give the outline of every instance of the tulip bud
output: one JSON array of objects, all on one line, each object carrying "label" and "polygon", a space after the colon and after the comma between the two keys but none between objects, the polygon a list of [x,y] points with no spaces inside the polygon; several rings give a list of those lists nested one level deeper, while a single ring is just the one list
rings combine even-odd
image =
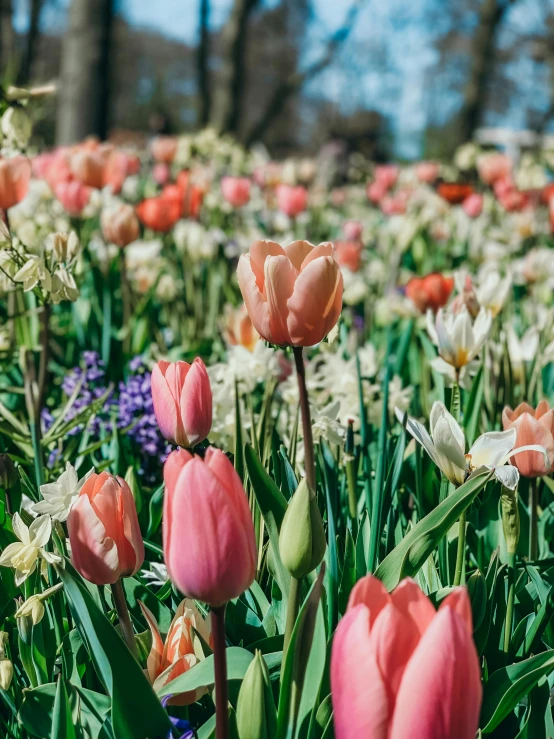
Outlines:
[{"label": "tulip bud", "polygon": [[0,660],[0,688],[5,691],[9,690],[13,676],[13,665],[10,659],[4,658]]},{"label": "tulip bud", "polygon": [[300,484],[290,501],[282,523],[279,539],[279,549],[283,563],[292,576],[299,579],[311,572],[320,564],[325,553],[326,541],[323,523],[314,493],[304,478]]},{"label": "tulip bud", "polygon": [[517,496],[517,489],[513,491],[505,487],[502,487],[501,497],[502,519],[503,530],[508,554],[515,554],[519,540],[520,534],[520,521]]},{"label": "tulip bud", "polygon": [[36,595],[32,596],[19,607],[15,614],[16,618],[29,618],[34,626],[41,622],[45,612],[45,608],[40,597]]},{"label": "tulip bud", "polygon": [[6,491],[11,489],[18,482],[18,475],[14,464],[8,454],[0,454],[0,487]]},{"label": "tulip bud", "polygon": [[260,651],[256,650],[256,653],[246,672],[239,692],[236,715],[238,732],[240,739],[272,739],[276,736],[277,726],[277,716],[270,683],[269,671]]}]

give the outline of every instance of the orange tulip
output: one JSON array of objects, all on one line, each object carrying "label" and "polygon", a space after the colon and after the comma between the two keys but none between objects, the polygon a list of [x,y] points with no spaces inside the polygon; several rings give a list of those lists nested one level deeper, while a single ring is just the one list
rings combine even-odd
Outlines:
[{"label": "orange tulip", "polygon": [[80,491],[79,496],[70,511],[67,522],[71,547],[71,562],[84,578],[97,585],[114,584],[120,577],[134,575],[140,568],[144,560],[144,546],[139,526],[135,503],[129,486],[122,478],[113,476],[106,471],[99,474],[94,473],[90,476]]},{"label": "orange tulip", "polygon": [[[186,599],[179,604],[170,626],[164,643],[155,617],[145,605],[138,601],[152,634],[152,646],[147,661],[147,670],[148,676],[156,691],[160,690],[164,685],[190,669],[199,662],[194,649],[192,627],[212,649],[213,643],[211,634],[210,621],[203,618],[192,600]],[[172,705],[186,705],[196,702],[207,692],[207,687],[174,696],[167,702]]]},{"label": "orange tulip", "polygon": [[252,352],[254,349],[260,337],[254,328],[245,305],[243,304],[237,308],[233,308],[228,305],[225,308],[225,317],[223,333],[227,343],[232,346],[240,345]]},{"label": "orange tulip", "polygon": [[102,212],[101,221],[102,231],[105,239],[121,247],[126,246],[139,238],[140,230],[138,219],[132,206],[127,204],[121,204],[114,209],[107,208]]},{"label": "orange tulip", "polygon": [[138,217],[145,227],[158,232],[164,233],[170,231],[181,217],[182,213],[182,204],[176,200],[161,196],[146,199],[136,206],[136,212]]},{"label": "orange tulip", "polygon": [[545,462],[544,454],[538,451],[524,451],[511,458],[511,463],[518,468],[520,474],[526,477],[533,478],[549,474],[554,469],[554,409],[550,409],[548,402],[544,400],[539,403],[535,411],[528,403],[522,403],[513,410],[508,406],[504,408],[502,416],[504,430],[516,428],[516,448],[529,445],[539,445],[545,448],[549,463]]},{"label": "orange tulip", "polygon": [[453,290],[454,284],[454,278],[447,278],[439,273],[431,273],[423,277],[414,277],[407,282],[405,294],[414,304],[421,313],[425,313],[429,309],[435,312],[446,304]]},{"label": "orange tulip", "polygon": [[297,346],[311,346],[319,343],[335,325],[340,314],[342,303],[343,281],[339,266],[334,257],[332,243],[325,243],[315,246],[305,241],[296,241],[284,247],[272,241],[257,241],[252,245],[248,254],[240,257],[237,274],[240,289],[253,325],[262,337],[273,344]]},{"label": "orange tulip", "polygon": [[0,209],[7,210],[23,200],[27,194],[30,179],[32,171],[32,165],[30,160],[25,157],[19,155],[9,159],[0,159]]},{"label": "orange tulip", "polygon": [[437,191],[438,195],[451,204],[460,204],[473,193],[473,188],[470,184],[447,182],[443,182],[438,184]]}]

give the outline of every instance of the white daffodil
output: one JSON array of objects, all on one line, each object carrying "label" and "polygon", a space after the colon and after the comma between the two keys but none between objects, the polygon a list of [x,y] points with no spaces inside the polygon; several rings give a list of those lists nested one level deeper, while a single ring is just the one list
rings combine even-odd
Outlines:
[{"label": "white daffodil", "polygon": [[314,441],[325,440],[332,444],[336,445],[344,443],[346,432],[346,428],[337,420],[341,409],[341,405],[340,400],[331,403],[319,410],[312,406],[313,424],[312,426]]},{"label": "white daffodil", "polygon": [[76,471],[71,464],[67,461],[65,470],[60,476],[56,482],[45,484],[40,486],[40,491],[44,499],[33,505],[33,511],[37,514],[49,514],[53,520],[64,521],[67,519],[71,506],[77,498],[83,486],[95,469],[92,469],[79,479]]},{"label": "white daffodil", "polygon": [[507,348],[515,381],[521,383],[525,380],[525,363],[532,362],[538,352],[540,336],[539,330],[533,326],[526,331],[520,339],[513,328],[509,323],[506,329]]},{"label": "white daffodil", "polygon": [[[488,432],[480,436],[465,454],[466,440],[463,431],[455,419],[447,410],[443,403],[436,401],[433,405],[430,416],[430,434],[420,422],[411,417],[407,418],[406,429],[424,448],[438,467],[454,485],[459,486],[472,474],[483,468],[493,470],[496,477],[504,486],[512,490],[516,488],[519,481],[519,473],[516,467],[506,464],[512,456],[522,451],[538,451],[546,454],[546,450],[541,446],[535,444],[514,449],[516,434],[514,428],[500,432]],[[404,416],[398,408],[395,415],[402,422]]]},{"label": "white daffodil", "polygon": [[439,354],[446,362],[457,369],[460,369],[469,363],[480,351],[488,337],[492,326],[492,314],[482,307],[474,321],[464,304],[460,310],[456,311],[441,309],[437,312],[436,319],[430,310],[427,314],[427,328],[432,341],[437,345]]},{"label": "white daffodil", "polygon": [[12,528],[19,541],[8,545],[0,556],[0,565],[15,568],[15,584],[19,587],[35,570],[39,559],[51,563],[58,563],[62,561],[61,557],[45,550],[52,534],[52,523],[49,515],[42,515],[35,519],[28,528],[16,511],[12,520]]},{"label": "white daffodil", "polygon": [[512,276],[508,273],[503,279],[497,271],[489,271],[478,284],[474,287],[474,291],[480,306],[490,311],[493,317],[497,316],[504,304],[512,287]]},{"label": "white daffodil", "polygon": [[37,625],[43,618],[45,611],[44,601],[63,587],[63,583],[59,583],[45,590],[41,593],[30,596],[27,600],[20,605],[14,614],[16,618],[31,618],[33,625]]}]

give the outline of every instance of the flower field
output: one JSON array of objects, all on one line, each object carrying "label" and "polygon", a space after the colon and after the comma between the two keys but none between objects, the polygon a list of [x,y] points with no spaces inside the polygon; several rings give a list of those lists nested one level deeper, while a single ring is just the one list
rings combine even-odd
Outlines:
[{"label": "flower field", "polygon": [[45,152],[31,148],[30,102],[22,94],[3,111],[0,196],[0,736],[15,739],[116,739],[174,737],[261,739],[425,739],[490,737],[554,737],[550,690],[554,680],[554,356],[554,151],[525,152],[516,163],[500,152],[464,145],[452,161],[377,165],[354,153],[341,173],[330,158],[275,160],[206,129],[196,135],[155,138],[140,148],[90,140]]}]

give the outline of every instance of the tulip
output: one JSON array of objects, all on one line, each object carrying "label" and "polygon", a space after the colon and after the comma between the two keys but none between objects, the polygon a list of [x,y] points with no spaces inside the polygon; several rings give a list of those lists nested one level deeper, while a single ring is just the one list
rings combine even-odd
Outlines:
[{"label": "tulip", "polygon": [[315,495],[304,478],[290,500],[282,522],[279,538],[279,549],[282,562],[293,578],[300,579],[314,570],[321,562],[324,556],[326,548],[326,538],[323,523]]},{"label": "tulip", "polygon": [[106,185],[105,176],[108,159],[113,150],[112,145],[104,145],[94,150],[90,150],[86,149],[81,146],[70,158],[70,167],[73,174],[80,182],[89,187],[96,189],[101,189]]},{"label": "tulip", "polygon": [[427,327],[429,335],[438,348],[439,354],[443,360],[458,370],[465,366],[475,358],[482,348],[489,335],[492,325],[492,314],[482,307],[473,321],[465,303],[460,310],[456,311],[451,309],[447,311],[441,307],[437,313],[435,318],[431,312],[427,312]]},{"label": "tulip", "polygon": [[222,451],[209,447],[203,460],[183,450],[171,453],[163,466],[166,488],[164,500],[163,539],[164,556],[169,575],[176,586],[189,597],[202,601],[216,608],[241,595],[253,582],[257,564],[255,533],[247,497],[239,478],[231,463]]},{"label": "tulip", "polygon": [[394,196],[386,195],[382,198],[379,204],[382,212],[387,216],[398,215],[402,215],[406,212],[407,206],[407,198],[405,193],[396,193]]},{"label": "tulip", "polygon": [[471,185],[463,183],[441,182],[437,187],[437,194],[452,205],[460,204],[472,194],[473,190]]},{"label": "tulip", "polygon": [[140,531],[134,500],[128,485],[122,478],[113,476],[106,471],[99,474],[94,473],[88,478],[70,512],[67,520],[71,549],[71,559],[74,566],[84,578],[97,585],[115,584],[120,577],[134,575],[140,568],[144,559],[144,546]]},{"label": "tulip", "polygon": [[193,447],[205,439],[210,431],[212,420],[212,393],[206,368],[201,358],[196,358],[192,364],[181,361],[174,363],[159,361],[153,369],[151,380],[152,396],[155,415],[162,434],[168,441],[183,447]]},{"label": "tulip", "polygon": [[341,267],[345,267],[352,272],[356,272],[360,269],[362,254],[362,247],[359,241],[336,241],[334,244],[334,252],[336,261]]},{"label": "tulip", "polygon": [[[159,691],[163,686],[188,670],[200,662],[194,647],[194,639],[193,628],[209,646],[212,640],[209,625],[200,614],[193,601],[185,598],[180,604],[171,623],[164,643],[155,617],[145,605],[139,601],[140,606],[152,634],[152,645],[147,661],[147,674],[155,690]],[[198,701],[205,693],[207,689],[203,687],[189,692],[173,696],[167,703],[173,705],[187,705]]]},{"label": "tulip", "polygon": [[294,186],[285,184],[281,184],[276,187],[277,205],[278,209],[283,213],[292,218],[297,216],[307,208],[308,197],[308,193],[305,187],[301,186]]},{"label": "tulip", "polygon": [[0,159],[0,209],[5,211],[12,207],[23,200],[27,194],[32,170],[32,165],[30,160],[25,157],[19,155],[9,159]]},{"label": "tulip", "polygon": [[494,185],[497,181],[511,176],[512,164],[508,156],[500,153],[493,152],[480,156],[477,162],[477,169],[480,177],[483,182],[490,186]]},{"label": "tulip", "polygon": [[114,208],[105,209],[102,213],[101,220],[102,231],[105,239],[121,247],[124,247],[138,239],[140,234],[140,228],[138,220],[132,205],[122,204]]},{"label": "tulip", "polygon": [[170,136],[158,136],[152,140],[150,147],[153,157],[156,161],[168,164],[172,162],[176,155],[178,146],[178,141],[176,137]]},{"label": "tulip", "polygon": [[237,274],[240,289],[254,327],[262,337],[273,344],[298,346],[311,346],[320,342],[335,325],[340,314],[342,303],[343,281],[339,266],[334,258],[332,244],[326,243],[315,246],[305,241],[296,241],[284,247],[272,241],[257,241],[251,246],[249,254],[240,256]]},{"label": "tulip", "polygon": [[468,217],[473,218],[477,218],[481,214],[483,207],[483,196],[478,193],[473,193],[464,199],[461,206],[464,211]]},{"label": "tulip", "polygon": [[546,450],[546,457],[541,451],[527,451],[514,457],[512,463],[524,477],[534,478],[550,474],[554,467],[554,409],[550,409],[548,402],[544,400],[539,403],[535,411],[528,403],[522,403],[513,410],[508,406],[503,409],[502,418],[504,429],[515,429],[516,435],[516,444],[520,446],[539,445]]},{"label": "tulip", "polygon": [[481,674],[477,652],[472,637],[471,607],[465,588],[456,588],[442,603],[437,613],[414,580],[406,579],[390,594],[376,578],[368,575],[357,583],[351,594],[347,611],[337,628],[333,643],[331,659],[331,688],[336,739],[359,739],[364,736],[373,739],[441,739],[445,737],[473,739],[477,730],[482,697]]},{"label": "tulip", "polygon": [[76,179],[71,181],[62,181],[57,183],[54,188],[54,194],[68,213],[73,216],[80,216],[85,207],[89,204],[92,189]]},{"label": "tulip", "polygon": [[405,294],[414,304],[421,313],[426,313],[428,309],[435,312],[446,304],[452,292],[454,285],[454,279],[445,277],[439,273],[432,273],[422,278],[416,277],[409,280],[406,287]]},{"label": "tulip", "polygon": [[221,181],[221,188],[224,199],[235,208],[240,208],[246,205],[250,199],[250,189],[251,183],[249,178],[245,177],[238,177],[224,176]]},{"label": "tulip", "polygon": [[366,190],[366,194],[369,201],[373,203],[378,203],[384,198],[387,193],[387,188],[384,184],[380,182],[375,181],[368,184]]},{"label": "tulip", "polygon": [[424,161],[426,162],[421,162],[416,165],[415,170],[416,175],[420,182],[431,184],[437,179],[439,172],[439,167],[438,163],[430,161]]},{"label": "tulip", "polygon": [[244,303],[237,308],[233,308],[228,305],[225,308],[225,320],[223,333],[226,341],[229,345],[234,346],[238,345],[243,347],[252,353],[259,340],[259,335],[253,326]]},{"label": "tulip", "polygon": [[386,164],[388,165],[380,165],[376,166],[374,175],[375,177],[375,181],[383,186],[387,190],[391,189],[396,183],[399,173],[399,167],[396,165]]},{"label": "tulip", "polygon": [[163,186],[169,181],[170,177],[170,170],[169,165],[162,162],[159,162],[154,165],[152,169],[152,176],[154,180],[158,185]]},{"label": "tulip", "polygon": [[146,199],[136,206],[136,212],[138,217],[145,227],[149,228],[154,231],[165,233],[172,229],[182,215],[182,203],[173,200],[159,196]]},{"label": "tulip", "polygon": [[277,715],[273,698],[269,673],[266,663],[260,651],[256,650],[255,655],[248,668],[241,685],[238,698],[236,716],[239,739],[274,739],[277,734]]},{"label": "tulip", "polygon": [[361,240],[362,235],[363,231],[363,225],[358,221],[353,220],[349,220],[344,222],[342,228],[345,238],[349,241],[357,241]]}]

